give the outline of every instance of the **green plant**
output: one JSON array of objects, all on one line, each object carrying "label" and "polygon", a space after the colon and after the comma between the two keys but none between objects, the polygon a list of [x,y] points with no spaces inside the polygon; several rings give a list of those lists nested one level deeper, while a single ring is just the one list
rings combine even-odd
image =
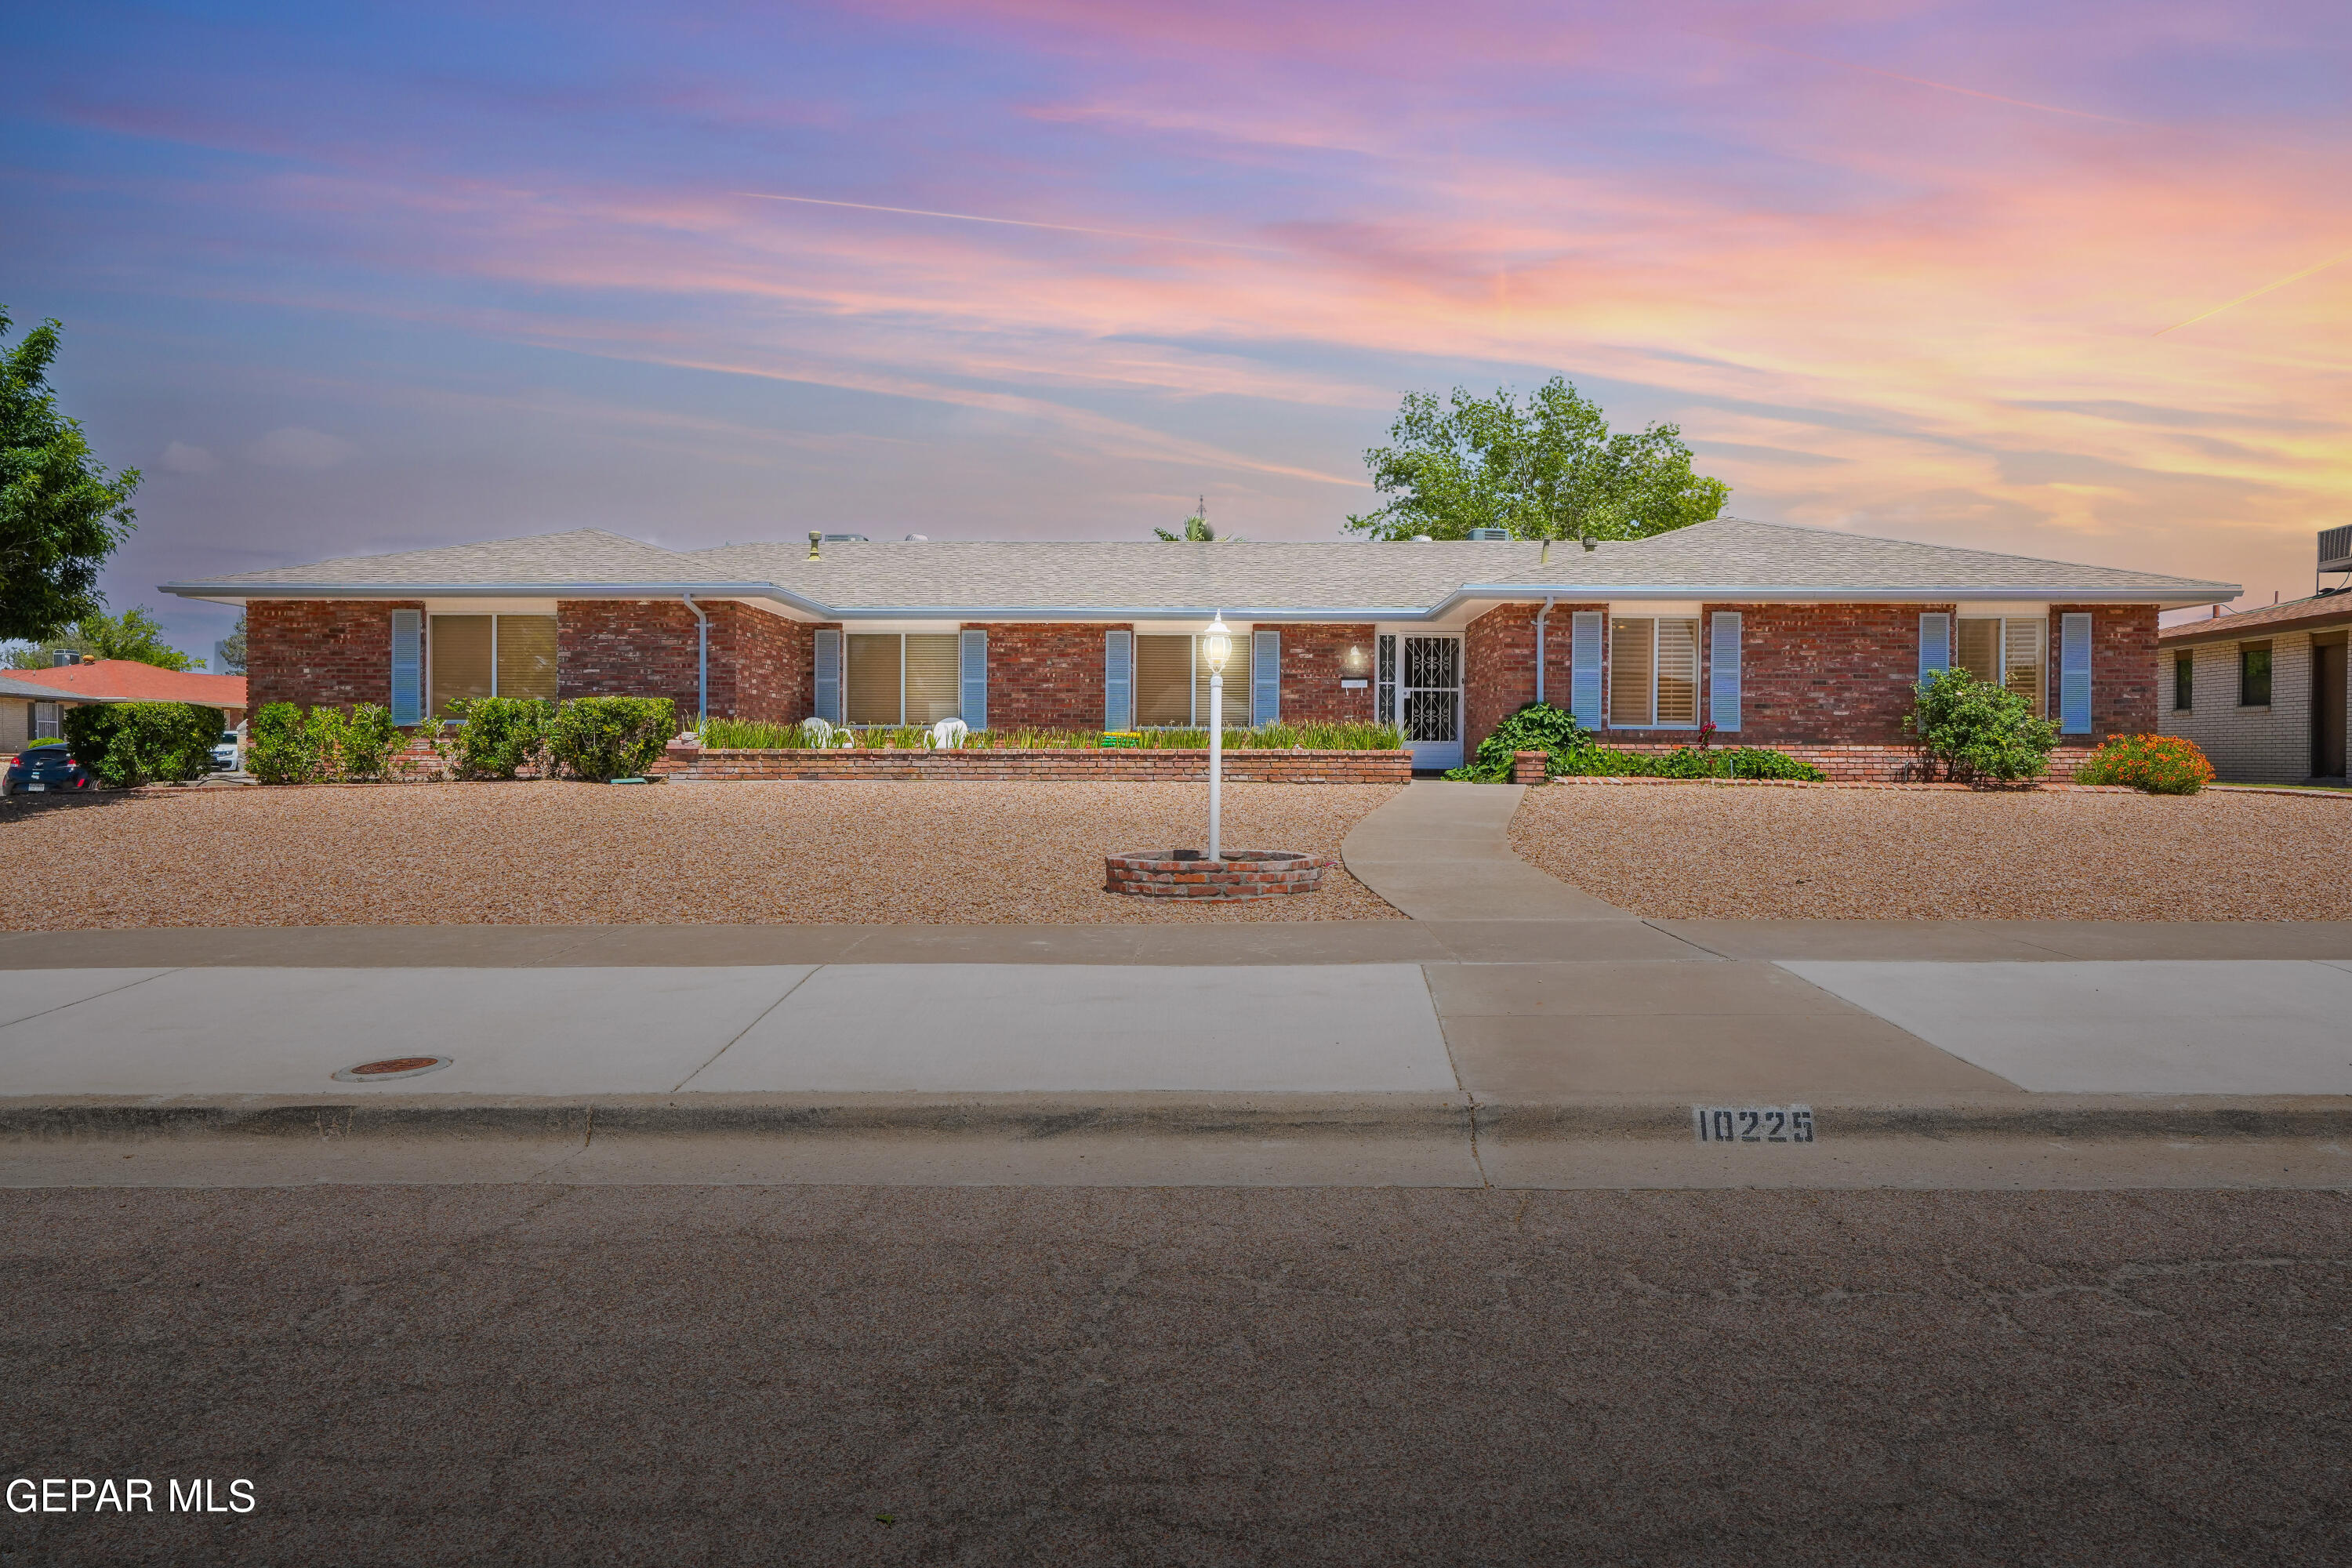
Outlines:
[{"label": "green plant", "polygon": [[2079,766],[2074,777],[2078,784],[2126,784],[2152,794],[2186,795],[2197,793],[2214,778],[2214,769],[2199,746],[2185,738],[2156,734],[2113,736]]},{"label": "green plant", "polygon": [[454,745],[454,763],[458,777],[469,779],[513,779],[521,769],[542,762],[551,705],[543,700],[494,697],[470,700],[452,705],[462,724]]},{"label": "green plant", "polygon": [[310,710],[303,721],[311,756],[314,760],[313,778],[320,780],[338,780],[346,776],[344,750],[348,726],[343,710],[329,706],[319,706]]},{"label": "green plant", "polygon": [[578,777],[603,783],[617,777],[641,777],[659,759],[677,722],[675,703],[668,698],[593,697],[571,700],[560,707],[547,731],[548,747],[554,760]]},{"label": "green plant", "polygon": [[263,784],[307,784],[318,773],[320,761],[310,729],[299,709],[290,702],[267,703],[255,711],[249,724],[246,760],[247,769]]},{"label": "green plant", "polygon": [[200,777],[210,770],[212,750],[225,723],[220,710],[192,704],[163,702],[135,702],[113,704],[87,704],[68,709],[62,722],[73,758],[108,787],[129,787],[156,780],[183,781]]},{"label": "green plant", "polygon": [[[403,734],[392,721],[390,709],[377,703],[358,703],[341,715],[336,740],[340,775],[349,779],[372,781],[384,778],[391,756],[403,743]],[[329,708],[312,710],[311,719],[315,723],[322,713],[335,712]]]},{"label": "green plant", "polygon": [[2044,774],[2059,737],[2055,725],[2034,717],[2027,699],[1998,684],[1980,680],[1965,669],[1956,668],[1936,672],[1915,686],[1916,708],[1904,721],[1906,731],[1917,735],[1931,759],[1943,764],[1952,777],[1964,782],[2014,782]]},{"label": "green plant", "polygon": [[1510,780],[1514,752],[1540,750],[1548,754],[1547,774],[1591,774],[1611,770],[1592,765],[1601,748],[1570,712],[1549,704],[1530,702],[1507,716],[1480,742],[1468,763],[1447,773],[1448,778],[1485,783],[1503,783]]},{"label": "green plant", "polygon": [[[47,376],[59,347],[60,323],[52,319],[27,331],[13,348],[0,344],[0,639],[42,639],[103,608],[96,583],[100,567],[133,527],[135,514],[129,502],[142,478],[134,468],[111,475],[97,460],[79,424],[60,411]],[[14,324],[5,306],[0,306],[0,337]]]}]

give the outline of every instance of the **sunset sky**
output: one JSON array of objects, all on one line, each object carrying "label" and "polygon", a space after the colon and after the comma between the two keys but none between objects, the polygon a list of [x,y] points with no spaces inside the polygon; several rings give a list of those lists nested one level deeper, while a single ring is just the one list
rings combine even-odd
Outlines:
[{"label": "sunset sky", "polygon": [[108,574],[114,606],[150,603],[192,650],[226,631],[229,614],[155,595],[159,580],[588,525],[686,547],[835,529],[896,536],[1136,538],[1207,496],[1213,522],[1255,538],[1328,538],[1372,501],[1362,463],[1406,390],[1573,380],[1624,426],[1675,419],[1738,515],[2231,579],[2256,603],[2310,592],[2314,531],[2352,515],[2352,7],[2344,1],[1525,5],[979,3],[821,5],[152,4],[15,7],[0,129],[0,297],[19,321],[66,321],[62,389],[109,462],[145,468],[139,533]]}]

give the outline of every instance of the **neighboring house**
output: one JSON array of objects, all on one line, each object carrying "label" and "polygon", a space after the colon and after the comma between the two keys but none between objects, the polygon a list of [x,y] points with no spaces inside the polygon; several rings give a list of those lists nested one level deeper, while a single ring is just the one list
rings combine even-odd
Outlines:
[{"label": "neighboring house", "polygon": [[2227,600],[2235,585],[1723,518],[1643,540],[1540,548],[1530,542],[889,542],[761,543],[677,552],[593,530],[163,584],[165,593],[246,607],[252,701],[388,704],[403,724],[478,696],[664,695],[690,713],[878,725],[959,717],[975,727],[1120,728],[1202,723],[1208,699],[1196,637],[1218,612],[1242,635],[1226,681],[1228,722],[1390,719],[1404,726],[1420,767],[1451,766],[1505,714],[1541,694],[1626,746],[1686,744],[1711,723],[1717,742],[1769,745],[1835,760],[1847,776],[1895,776],[1913,756],[1900,725],[1921,672],[1960,663],[2023,693],[2075,742],[2155,728],[2158,612]]},{"label": "neighboring house", "polygon": [[23,679],[27,672],[0,672],[0,751],[11,755],[34,741],[62,738],[62,716],[65,710],[93,700],[69,695],[53,688]]},{"label": "neighboring house", "polygon": [[247,702],[246,677],[175,671],[133,660],[84,658],[74,664],[47,666],[9,672],[15,681],[52,691],[64,701],[163,701],[194,703],[223,710],[227,728],[241,723]]},{"label": "neighboring house", "polygon": [[[2247,782],[2343,781],[2347,775],[2347,726],[2352,726],[2352,690],[2347,690],[2347,635],[2352,635],[2352,590],[2338,588],[2308,598],[2165,628],[2159,637],[2164,732],[2190,738],[2209,755],[2221,779]],[[2352,571],[2352,526],[2321,534],[2322,571]]]}]

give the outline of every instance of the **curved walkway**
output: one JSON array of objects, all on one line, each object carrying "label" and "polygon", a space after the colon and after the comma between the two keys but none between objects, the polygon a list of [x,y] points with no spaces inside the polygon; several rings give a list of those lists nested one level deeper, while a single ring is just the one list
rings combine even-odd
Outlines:
[{"label": "curved walkway", "polygon": [[1524,786],[1417,780],[1360,821],[1341,844],[1341,856],[1349,873],[1415,921],[1637,921],[1637,915],[1569,885],[1521,858],[1507,842],[1507,829],[1523,797]]}]

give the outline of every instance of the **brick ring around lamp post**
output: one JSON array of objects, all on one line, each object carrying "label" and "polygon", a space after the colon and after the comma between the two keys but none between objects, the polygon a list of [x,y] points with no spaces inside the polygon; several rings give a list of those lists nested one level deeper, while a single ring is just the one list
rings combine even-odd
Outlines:
[{"label": "brick ring around lamp post", "polygon": [[1333,864],[1329,859],[1299,852],[1225,850],[1215,863],[1195,849],[1133,852],[1106,857],[1106,891],[1133,896],[1228,900],[1309,893],[1318,890],[1323,871]]}]

